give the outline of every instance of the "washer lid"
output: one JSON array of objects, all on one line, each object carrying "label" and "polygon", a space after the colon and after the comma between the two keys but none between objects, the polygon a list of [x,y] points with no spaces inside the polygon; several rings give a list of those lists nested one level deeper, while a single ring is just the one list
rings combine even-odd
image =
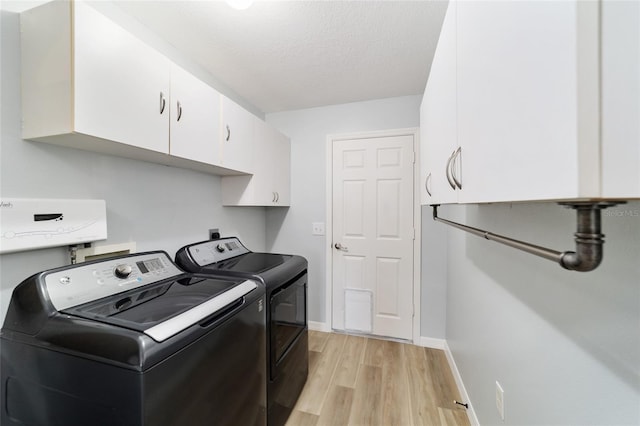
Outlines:
[{"label": "washer lid", "polygon": [[207,266],[207,270],[223,270],[247,273],[258,274],[283,264],[287,259],[293,257],[290,255],[275,254],[265,253],[255,253],[251,252],[219,263]]},{"label": "washer lid", "polygon": [[225,280],[205,278],[201,276],[193,276],[185,279],[167,281],[154,284],[64,310],[63,313],[69,314],[143,332],[156,341],[161,342],[178,333],[206,319],[208,324],[215,314],[222,314],[226,309],[240,305],[244,296],[257,288],[257,284],[250,280],[229,281]]}]

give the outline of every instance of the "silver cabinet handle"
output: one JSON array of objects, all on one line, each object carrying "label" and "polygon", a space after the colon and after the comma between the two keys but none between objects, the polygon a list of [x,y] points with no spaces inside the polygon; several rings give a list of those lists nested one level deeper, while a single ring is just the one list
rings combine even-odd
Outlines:
[{"label": "silver cabinet handle", "polygon": [[277,192],[275,192],[276,196],[275,202],[278,203],[279,201],[279,193]]},{"label": "silver cabinet handle", "polygon": [[456,188],[455,184],[451,177],[450,173],[451,169],[451,164],[456,151],[454,150],[448,160],[447,163],[445,173],[446,171],[446,177],[448,182],[453,190],[457,189]]},{"label": "silver cabinet handle", "polygon": [[166,104],[166,100],[165,100],[163,92],[160,92],[160,114],[164,114],[163,113],[165,109]]},{"label": "silver cabinet handle", "polygon": [[339,243],[335,243],[334,246],[337,250],[342,251],[348,252],[348,248],[344,246],[343,246]]},{"label": "silver cabinet handle", "polygon": [[429,173],[426,178],[425,181],[425,189],[429,196],[432,196],[432,194],[429,188],[430,188],[431,178],[432,174],[430,173]]},{"label": "silver cabinet handle", "polygon": [[455,172],[458,164],[457,160],[462,158],[461,157],[461,147],[458,147],[454,154],[451,166],[451,175],[454,182],[459,189],[462,189],[462,186],[461,179],[458,179]]},{"label": "silver cabinet handle", "polygon": [[182,114],[182,107],[180,101],[177,101],[177,109],[178,113],[177,117],[177,121],[180,121]]},{"label": "silver cabinet handle", "polygon": [[231,133],[229,125],[226,125],[227,134],[226,139],[227,142],[228,140],[229,142]]}]

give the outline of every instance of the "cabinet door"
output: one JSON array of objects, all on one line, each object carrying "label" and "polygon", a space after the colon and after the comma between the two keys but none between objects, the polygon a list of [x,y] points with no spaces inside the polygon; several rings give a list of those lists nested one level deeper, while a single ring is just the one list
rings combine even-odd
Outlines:
[{"label": "cabinet door", "polygon": [[420,192],[420,201],[421,205],[425,205],[432,204],[432,177],[431,164],[429,163],[430,155],[430,146],[426,138],[428,134],[426,128],[425,105],[425,95],[422,100],[420,108],[420,184],[419,188]]},{"label": "cabinet door", "polygon": [[217,91],[176,65],[172,65],[171,69],[170,116],[171,120],[170,129],[170,154],[176,156],[213,165],[219,165],[219,130],[220,96]]},{"label": "cabinet door", "polygon": [[239,206],[288,206],[290,202],[290,142],[288,138],[260,119],[254,116],[254,145],[251,153],[253,164],[253,176],[223,176],[222,181],[222,193],[223,205]]},{"label": "cabinet door", "polygon": [[222,127],[220,132],[221,138],[221,165],[226,168],[248,173],[253,173],[251,161],[253,145],[253,126],[255,117],[250,113],[240,106],[226,97],[222,95]]},{"label": "cabinet door", "polygon": [[273,176],[273,188],[276,193],[276,200],[274,205],[283,206],[290,206],[290,176],[291,166],[290,162],[291,150],[289,138],[273,128],[272,154],[271,158],[274,175]]},{"label": "cabinet door", "polygon": [[634,1],[621,2],[605,1],[602,5],[602,158],[603,177],[602,188],[604,198],[640,198],[640,2]]},{"label": "cabinet door", "polygon": [[474,202],[559,199],[578,197],[578,104],[579,68],[578,48],[578,2],[571,1],[529,2],[499,1],[462,1],[457,4],[458,136],[464,159],[462,166],[463,188],[460,192],[459,202]]},{"label": "cabinet door", "polygon": [[254,201],[257,205],[274,206],[288,206],[290,201],[290,144],[289,139],[267,123],[256,118],[255,127],[254,174],[252,180]]},{"label": "cabinet door", "polygon": [[74,125],[76,132],[94,136],[121,143],[164,153],[169,153],[169,113],[170,61],[83,2],[74,2],[73,56],[74,60]]},{"label": "cabinet door", "polygon": [[[457,148],[456,80],[456,2],[450,2],[447,11],[431,68],[421,108],[421,114],[422,168],[421,199],[424,204],[452,203],[457,201],[457,190],[449,184],[451,178],[447,169],[452,154]],[[430,175],[428,184],[431,196],[426,193],[426,179]]]},{"label": "cabinet door", "polygon": [[250,192],[251,198],[248,203],[255,205],[266,206],[273,205],[275,199],[273,157],[273,144],[272,129],[264,121],[257,118],[254,119],[254,148],[252,153],[253,159],[253,174],[250,184]]},{"label": "cabinet door", "polygon": [[254,142],[252,152],[249,154],[252,165],[253,175],[235,176],[223,176],[221,181],[222,187],[222,201],[225,206],[271,206],[275,197],[272,187],[272,179],[271,174],[273,170],[270,166],[271,162],[270,158],[271,152],[268,128],[265,122],[253,116],[254,124],[252,127],[254,132],[253,138]]}]

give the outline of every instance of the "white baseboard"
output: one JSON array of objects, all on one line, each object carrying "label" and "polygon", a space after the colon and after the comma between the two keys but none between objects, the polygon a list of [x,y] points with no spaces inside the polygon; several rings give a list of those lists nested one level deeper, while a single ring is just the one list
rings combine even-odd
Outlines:
[{"label": "white baseboard", "polygon": [[445,349],[446,341],[443,339],[432,338],[428,337],[420,336],[419,340],[414,344],[418,346],[431,348],[443,350]]},{"label": "white baseboard", "polygon": [[467,410],[467,413],[471,426],[479,426],[480,424],[474,410],[465,387],[458,369],[455,363],[455,361],[446,341],[444,341],[444,349],[451,371],[453,375],[460,394],[462,401],[460,402],[466,402],[469,406]]},{"label": "white baseboard", "polygon": [[308,321],[308,326],[309,330],[325,332],[330,332],[332,331],[331,327],[328,324],[324,322]]}]

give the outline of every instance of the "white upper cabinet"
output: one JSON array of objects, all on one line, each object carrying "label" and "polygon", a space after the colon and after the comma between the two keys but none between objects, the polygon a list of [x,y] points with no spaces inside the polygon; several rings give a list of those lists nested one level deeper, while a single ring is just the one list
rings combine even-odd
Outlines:
[{"label": "white upper cabinet", "polygon": [[456,96],[456,2],[449,2],[441,34],[437,45],[420,111],[421,145],[421,204],[428,204],[452,203],[457,201],[458,189],[451,173],[454,154],[458,147],[457,139]]},{"label": "white upper cabinet", "polygon": [[[284,206],[289,206],[291,203],[291,146],[289,138],[273,128],[271,131],[274,132],[273,147],[273,156],[276,162],[277,169],[275,171],[272,188],[275,193],[275,200],[271,205]],[[270,188],[267,188],[267,197]]]},{"label": "white upper cabinet", "polygon": [[[548,200],[575,200],[640,197],[639,85],[640,7],[637,2],[591,2],[575,1],[527,2],[462,1],[450,2],[424,97],[421,128],[427,158],[422,166],[426,176],[431,173],[431,197],[427,196],[421,201],[431,204],[455,202],[470,203]],[[439,194],[436,176],[447,185],[452,179],[457,197]],[[442,76],[455,74],[455,82]],[[456,114],[450,113],[453,98]],[[449,129],[455,125],[457,136]],[[457,18],[450,19],[453,9]],[[443,61],[453,55],[455,60]]]},{"label": "white upper cabinet", "polygon": [[169,111],[166,107],[170,94],[170,61],[90,7],[80,2],[75,2],[74,7],[73,58],[74,62],[73,86],[74,100],[74,131],[163,153],[168,153],[168,121]]},{"label": "white upper cabinet", "polygon": [[221,110],[222,114],[220,134],[221,161],[221,165],[226,168],[247,173],[252,173],[251,169],[252,163],[251,159],[253,146],[254,129],[253,129],[255,117],[250,113],[240,106],[226,97],[222,96]]},{"label": "white upper cabinet", "polygon": [[220,109],[220,95],[217,91],[176,65],[171,66],[171,90],[170,115],[171,119],[170,132],[170,155],[213,165],[220,165],[219,123]]},{"label": "white upper cabinet", "polygon": [[232,206],[290,206],[290,141],[287,137],[260,119],[255,118],[254,127],[254,147],[250,157],[252,162],[251,166],[253,171],[253,176],[223,176],[222,181],[222,193],[223,205]]},{"label": "white upper cabinet", "polygon": [[602,158],[603,177],[602,190],[607,197],[618,198],[640,198],[640,1],[603,1],[602,6],[602,102],[601,106],[603,147]]},{"label": "white upper cabinet", "polygon": [[22,39],[23,135],[24,139],[41,139],[87,149],[92,145],[105,147],[109,141],[164,154],[169,153],[169,120],[170,62],[165,58],[83,2],[60,2],[49,3],[22,14],[21,21]]},{"label": "white upper cabinet", "polygon": [[285,206],[290,204],[290,144],[289,139],[185,70],[178,66],[86,3],[79,1],[54,1],[21,13],[22,53],[23,138],[202,171],[208,173],[233,177],[223,181],[223,197],[226,205],[270,205]]},{"label": "white upper cabinet", "polygon": [[[54,1],[21,13],[22,54],[23,138],[197,170],[217,175],[246,174],[249,170],[253,116],[236,105],[222,100],[218,92],[180,67],[86,3],[79,1]],[[221,152],[221,106],[225,106],[232,143]]]},{"label": "white upper cabinet", "polygon": [[549,2],[474,2],[460,1],[457,6],[458,40],[457,44],[458,72],[458,121],[459,141],[464,158],[462,172],[465,182],[458,201],[468,202],[561,199],[589,196],[597,188],[592,181],[581,182],[579,165],[580,149],[589,157],[597,156],[598,140],[587,134],[580,134],[580,115],[591,114],[593,110],[579,111],[579,103],[589,104],[595,99],[582,99],[583,91],[587,96],[597,82],[597,63],[587,63],[579,57],[578,44],[585,49],[595,49],[597,45],[587,38],[581,39],[579,32],[579,4],[573,1]]}]

